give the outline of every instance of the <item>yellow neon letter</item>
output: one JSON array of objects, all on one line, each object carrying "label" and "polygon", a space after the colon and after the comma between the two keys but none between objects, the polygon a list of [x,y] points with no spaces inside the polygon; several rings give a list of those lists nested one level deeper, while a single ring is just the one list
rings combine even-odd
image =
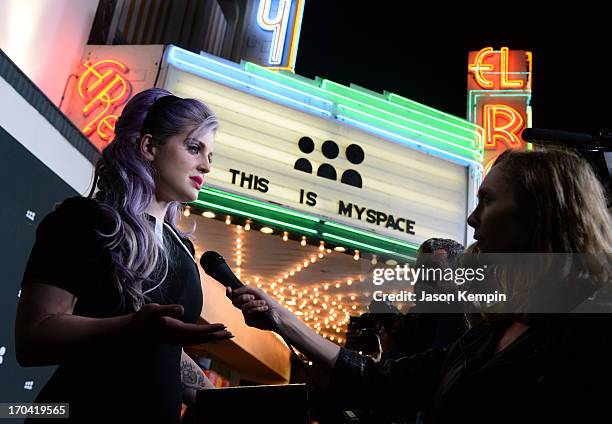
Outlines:
[{"label": "yellow neon letter", "polygon": [[493,81],[488,80],[482,73],[484,71],[488,71],[490,72],[494,70],[494,66],[491,64],[487,64],[483,63],[484,59],[488,56],[494,53],[493,49],[492,47],[488,47],[481,50],[477,53],[473,64],[468,64],[468,71],[473,72],[477,83],[484,88],[493,88],[494,84]]},{"label": "yellow neon letter", "polygon": [[506,47],[501,47],[501,54],[500,61],[501,73],[500,84],[502,88],[523,88],[525,82],[521,80],[512,80],[508,79],[509,69],[508,59],[509,57],[509,49]]},{"label": "yellow neon letter", "polygon": [[118,118],[116,115],[108,115],[101,119],[97,127],[97,133],[102,140],[106,141],[110,141],[114,135],[115,125]]},{"label": "yellow neon letter", "polygon": [[[129,97],[130,88],[129,84],[118,72],[127,72],[128,68],[121,63],[113,60],[103,60],[91,65],[85,63],[86,70],[79,79],[78,86],[78,92],[80,96],[88,102],[82,111],[85,116],[89,116],[94,110],[101,108],[101,111],[89,122],[84,126],[82,130],[85,135],[90,135],[97,126],[98,133],[103,140],[110,138],[107,131],[102,131],[103,125],[108,129],[113,129],[113,125],[110,124],[112,120],[104,121],[103,116],[113,108],[124,101]],[[111,69],[103,70],[108,67]]]}]

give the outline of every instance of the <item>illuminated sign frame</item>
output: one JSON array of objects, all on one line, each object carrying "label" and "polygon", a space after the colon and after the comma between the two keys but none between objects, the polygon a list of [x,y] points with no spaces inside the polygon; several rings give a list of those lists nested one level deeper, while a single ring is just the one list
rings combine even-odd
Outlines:
[{"label": "illuminated sign frame", "polygon": [[272,32],[272,39],[270,43],[270,52],[268,56],[268,69],[283,70],[294,72],[303,15],[305,0],[278,0],[278,7],[275,16],[271,17],[272,0],[260,0],[256,13],[256,19],[257,25],[263,32]]},{"label": "illuminated sign frame", "polygon": [[261,66],[248,62],[237,64],[203,53],[199,55],[171,45],[166,51],[166,60],[168,64],[188,72],[242,91],[318,116],[333,119],[432,155],[465,166],[482,167],[483,149],[483,128],[460,118],[442,112],[387,91],[382,95],[355,86],[347,87],[325,79],[310,80],[290,74],[275,72]]}]

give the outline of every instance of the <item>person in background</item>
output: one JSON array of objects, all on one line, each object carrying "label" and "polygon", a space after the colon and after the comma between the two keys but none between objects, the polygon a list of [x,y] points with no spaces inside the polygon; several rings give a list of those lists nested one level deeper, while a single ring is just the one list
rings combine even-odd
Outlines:
[{"label": "person in background", "polygon": [[202,292],[194,248],[189,239],[176,228],[176,220],[182,209],[181,203],[195,200],[211,166],[217,120],[212,111],[199,100],[178,98],[165,90],[154,88],[135,95],[125,107],[116,125],[114,140],[106,147],[96,166],[94,183],[90,196],[66,199],[40,223],[23,278],[15,327],[17,359],[22,366],[60,365],[37,397],[36,402],[70,403],[70,418],[60,422],[106,423],[133,422],[179,423],[182,394],[193,402],[195,390],[206,386],[206,378],[200,369],[181,347],[233,337],[222,324],[196,325],[202,310]]},{"label": "person in background", "polygon": [[[394,359],[422,352],[430,348],[442,348],[456,341],[467,329],[467,321],[461,312],[454,306],[439,302],[433,303],[417,301],[415,306],[404,315],[397,316],[395,320],[388,320],[385,329],[393,341],[394,348],[383,356],[387,359]],[[417,252],[416,268],[422,267],[432,269],[456,269],[459,265],[464,249],[463,245],[451,239],[431,238],[422,243]],[[457,287],[453,281],[426,281],[420,280],[413,286],[419,300],[424,291],[430,294],[439,293],[456,293]]]},{"label": "person in background", "polygon": [[[241,309],[248,325],[276,331],[308,357],[327,369],[331,377],[329,389],[330,398],[341,408],[368,407],[386,410],[425,411],[424,421],[437,423],[606,422],[611,418],[607,387],[612,376],[611,347],[608,341],[612,328],[611,314],[557,314],[520,313],[486,314],[451,347],[434,349],[407,357],[377,363],[365,356],[341,347],[318,335],[264,292],[250,285],[227,293],[235,306]],[[540,286],[537,278],[514,278],[511,283],[521,288],[517,309],[533,295],[554,300],[571,290],[584,294],[583,301],[588,302],[592,279],[599,280],[602,287],[610,285],[610,262],[606,260],[612,252],[612,224],[602,189],[588,163],[574,154],[559,150],[538,150],[521,152],[509,150],[501,155],[483,181],[478,193],[479,203],[467,222],[474,228],[480,254],[499,253],[511,256],[524,252],[546,254],[593,254],[590,261],[578,263],[581,278]],[[550,268],[557,275],[562,270]]]}]

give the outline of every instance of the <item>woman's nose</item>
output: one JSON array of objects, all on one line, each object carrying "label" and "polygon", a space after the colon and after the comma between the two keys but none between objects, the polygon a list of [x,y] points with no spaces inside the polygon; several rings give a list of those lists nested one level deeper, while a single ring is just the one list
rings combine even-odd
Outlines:
[{"label": "woman's nose", "polygon": [[201,163],[199,167],[198,166],[198,171],[203,173],[206,174],[210,172],[211,168],[211,166],[207,159],[205,162]]},{"label": "woman's nose", "polygon": [[474,228],[475,229],[477,228],[479,221],[477,217],[477,213],[479,209],[478,206],[469,216],[467,220],[468,225]]}]

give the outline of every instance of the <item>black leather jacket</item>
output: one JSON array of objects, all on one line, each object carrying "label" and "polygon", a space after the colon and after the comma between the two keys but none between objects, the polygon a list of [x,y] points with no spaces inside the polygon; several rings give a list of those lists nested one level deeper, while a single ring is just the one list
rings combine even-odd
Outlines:
[{"label": "black leather jacket", "polygon": [[612,358],[609,341],[612,337],[612,314],[581,314],[532,316],[528,330],[506,349],[494,354],[494,349],[504,330],[483,321],[474,326],[459,340],[447,348],[430,350],[408,357],[376,363],[369,358],[342,348],[332,374],[331,391],[336,402],[347,409],[362,409],[369,408],[400,411],[425,411],[425,422],[447,423],[592,422],[610,422],[612,417]]}]

